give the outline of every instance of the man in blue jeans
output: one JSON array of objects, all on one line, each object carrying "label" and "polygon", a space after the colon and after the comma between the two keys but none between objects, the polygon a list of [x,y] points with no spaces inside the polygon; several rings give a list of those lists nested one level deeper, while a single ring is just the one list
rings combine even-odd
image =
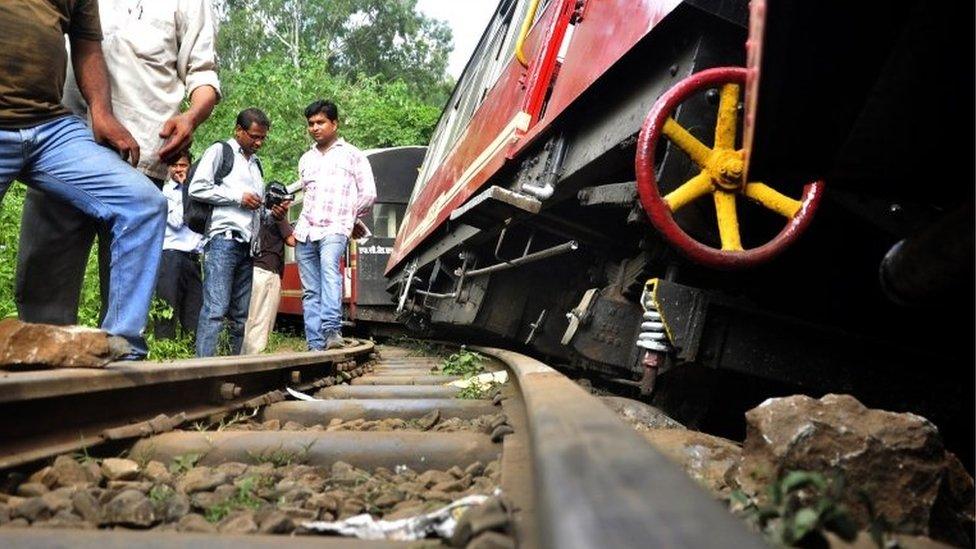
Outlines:
[{"label": "man in blue jeans", "polygon": [[229,320],[230,352],[240,355],[251,293],[253,257],[264,212],[262,207],[264,190],[262,169],[256,153],[264,143],[271,124],[267,117],[260,109],[248,108],[238,114],[233,138],[225,142],[233,152],[233,165],[230,172],[218,184],[216,176],[223,159],[224,143],[215,143],[204,152],[187,190],[191,197],[213,205],[213,211],[206,228],[204,254],[203,302],[198,323],[196,347],[197,356],[204,357],[214,356],[217,352],[218,340],[225,319]]},{"label": "man in blue jeans", "polygon": [[339,270],[339,260],[344,252],[349,237],[359,237],[354,231],[357,218],[368,213],[376,197],[375,183],[369,162],[362,151],[338,137],[338,107],[331,101],[317,100],[306,108],[307,129],[316,144],[300,158],[298,171],[304,194],[302,210],[294,232],[297,242],[296,253],[303,290],[303,310],[307,343],[310,350],[321,350],[342,346],[341,319],[342,276]]},{"label": "man in blue jeans", "polygon": [[[124,359],[143,359],[148,351],[143,335],[158,268],[165,225],[166,202],[153,183],[123,160],[138,164],[140,148],[130,133],[120,124],[112,112],[109,83],[100,43],[102,38],[96,0],[53,1],[47,0],[23,0],[15,2],[0,2],[0,98],[0,199],[15,178],[44,193],[48,199],[64,201],[109,227],[113,240],[110,252],[110,275],[113,282],[101,328],[126,339],[133,349]],[[67,54],[63,43],[65,33],[71,42],[71,60],[82,93],[91,108],[91,129],[64,106],[62,100]]]}]

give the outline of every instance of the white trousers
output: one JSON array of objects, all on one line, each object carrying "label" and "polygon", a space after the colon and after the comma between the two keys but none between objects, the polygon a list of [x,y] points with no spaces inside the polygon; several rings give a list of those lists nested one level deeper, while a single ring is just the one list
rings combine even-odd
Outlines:
[{"label": "white trousers", "polygon": [[269,336],[274,324],[279,304],[281,292],[281,279],[277,274],[255,266],[253,271],[251,295],[247,321],[245,327],[242,354],[259,354],[266,348]]}]

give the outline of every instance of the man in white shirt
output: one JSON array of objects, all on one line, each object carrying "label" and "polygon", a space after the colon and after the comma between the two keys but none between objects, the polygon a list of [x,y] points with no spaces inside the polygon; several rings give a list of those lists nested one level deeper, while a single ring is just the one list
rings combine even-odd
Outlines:
[{"label": "man in white shirt", "polygon": [[[160,187],[167,174],[167,163],[174,162],[180,151],[188,148],[194,130],[209,117],[219,97],[220,89],[216,69],[216,32],[211,0],[99,0],[99,14],[103,36],[102,47],[109,74],[113,112],[131,132],[139,146],[129,160]],[[99,235],[99,265],[103,317],[109,292],[108,278],[111,241],[109,232],[74,208],[31,189],[25,201],[20,239],[15,293],[20,317],[24,321],[75,325],[84,271],[96,230]],[[63,103],[86,120],[88,113],[69,63]],[[180,103],[189,97],[189,108],[181,114]]]},{"label": "man in white shirt", "polygon": [[168,319],[156,319],[154,328],[155,338],[160,339],[175,338],[177,319],[184,332],[196,333],[202,298],[202,280],[199,260],[203,237],[185,225],[183,215],[183,189],[192,159],[190,152],[185,150],[169,169],[170,179],[163,185],[163,193],[168,203],[167,223],[156,291],[156,295],[173,308],[173,317]]},{"label": "man in white shirt", "polygon": [[[203,154],[188,188],[189,197],[213,205],[213,210],[207,225],[204,258],[203,304],[199,316],[196,346],[197,356],[205,357],[217,355],[218,340],[225,318],[229,319],[230,353],[240,355],[251,292],[253,247],[256,245],[262,219],[263,174],[256,152],[262,147],[271,123],[263,112],[253,107],[240,112],[236,120],[234,139],[213,144]],[[233,168],[218,184],[216,175],[222,162],[224,147],[229,145],[233,155]]]}]

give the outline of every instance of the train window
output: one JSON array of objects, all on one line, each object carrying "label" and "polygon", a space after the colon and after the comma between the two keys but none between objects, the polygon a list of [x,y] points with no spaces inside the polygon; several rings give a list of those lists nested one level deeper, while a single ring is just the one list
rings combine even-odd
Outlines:
[{"label": "train window", "polygon": [[530,0],[506,0],[501,2],[491,22],[485,32],[451,98],[449,109],[444,113],[436,129],[411,199],[411,203],[463,133],[475,112],[506,67],[513,61],[514,49],[522,18],[526,14]]},{"label": "train window", "polygon": [[391,238],[395,238],[397,231],[405,213],[406,205],[402,204],[390,204],[378,203],[373,206],[372,212],[373,220],[373,227],[372,231],[375,237]]}]

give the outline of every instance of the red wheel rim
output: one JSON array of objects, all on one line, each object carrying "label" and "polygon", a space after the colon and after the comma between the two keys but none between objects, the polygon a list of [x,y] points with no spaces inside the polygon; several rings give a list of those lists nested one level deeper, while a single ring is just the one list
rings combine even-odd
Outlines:
[{"label": "red wheel rim", "polygon": [[654,171],[654,154],[665,122],[677,106],[696,92],[730,83],[745,84],[747,69],[736,67],[722,67],[702,71],[686,78],[664,93],[656,102],[646,117],[638,139],[635,166],[640,201],[652,224],[683,255],[694,262],[711,268],[728,270],[748,268],[768,261],[785,250],[807,229],[823,195],[823,181],[816,181],[805,186],[800,200],[801,206],[797,212],[774,238],[759,247],[738,251],[723,250],[706,245],[688,235],[674,220],[672,211],[661,195]]}]

